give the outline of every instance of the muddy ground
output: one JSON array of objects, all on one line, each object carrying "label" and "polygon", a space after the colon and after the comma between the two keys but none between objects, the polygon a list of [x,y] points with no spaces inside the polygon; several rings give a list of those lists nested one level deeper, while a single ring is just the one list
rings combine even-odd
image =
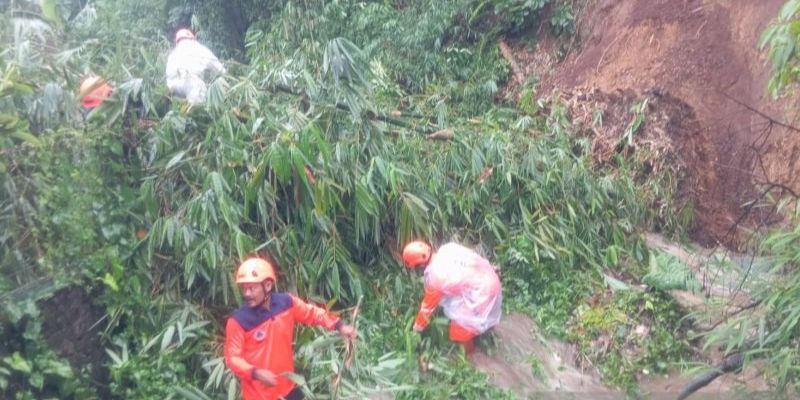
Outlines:
[{"label": "muddy ground", "polygon": [[[470,359],[480,371],[486,374],[494,385],[512,391],[518,398],[543,399],[617,399],[626,397],[624,393],[604,385],[596,371],[591,368],[581,368],[576,361],[577,350],[574,345],[542,336],[534,321],[524,315],[513,313],[506,316],[497,327],[493,329],[494,345],[481,347]],[[752,399],[753,393],[767,393],[768,388],[757,365],[751,365],[739,374],[726,374],[700,390],[691,399]],[[642,377],[639,383],[641,396],[650,399],[675,399],[683,387],[693,378],[676,371],[666,375],[655,374]]]},{"label": "muddy ground", "polygon": [[96,391],[103,398],[109,398],[110,394],[108,386],[109,374],[105,350],[100,339],[100,335],[104,327],[105,311],[101,306],[97,305],[93,298],[81,288],[72,286],[58,291],[48,298],[37,303],[41,311],[42,329],[42,334],[52,349],[61,357],[67,360],[74,369],[80,373],[85,373],[89,376]]},{"label": "muddy ground", "polygon": [[736,244],[731,227],[743,221],[752,226],[772,221],[768,215],[752,213],[742,220],[743,204],[757,196],[761,183],[777,182],[799,191],[800,183],[795,173],[800,162],[800,136],[777,126],[752,110],[757,110],[777,120],[792,123],[797,115],[792,110],[793,100],[774,101],[765,91],[771,68],[765,63],[764,52],[757,48],[759,37],[783,4],[784,0],[589,0],[579,3],[578,36],[570,41],[548,37],[546,29],[535,33],[541,39],[532,47],[529,38],[521,37],[508,39],[514,55],[529,81],[538,82],[539,94],[599,90],[605,93],[624,91],[667,94],[687,105],[686,126],[693,125],[692,129],[673,136],[698,151],[681,157],[693,182],[685,193],[695,204],[697,218],[692,237],[705,245]]},{"label": "muddy ground", "polygon": [[[534,46],[526,37],[508,38],[511,53],[529,82],[536,82],[539,94],[555,94],[572,103],[572,114],[593,136],[593,153],[600,164],[607,162],[635,103],[648,98],[649,123],[637,144],[661,154],[650,168],[671,168],[686,174],[686,181],[680,194],[695,203],[697,219],[692,237],[707,246],[730,242],[731,227],[740,219],[743,203],[757,194],[759,182],[778,182],[800,192],[800,180],[795,173],[800,164],[800,136],[776,127],[753,110],[793,124],[796,117],[791,111],[792,100],[774,101],[765,93],[770,70],[757,46],[759,36],[785,0],[589,0],[579,3],[578,36],[568,42],[550,37],[543,31],[530,33],[538,38]],[[621,396],[603,385],[595,371],[579,369],[574,361],[574,349],[568,344],[540,337],[531,319],[512,313],[495,330],[498,345],[491,351],[480,351],[471,359],[498,386],[509,388],[522,397],[547,398],[572,393],[571,398],[616,398]],[[74,288],[60,292],[42,304],[45,337],[56,352],[78,369],[87,368],[103,394],[108,372],[101,364],[106,356],[97,344],[97,322],[104,314],[84,292]],[[687,378],[675,374],[665,377],[653,377],[642,382],[642,390],[656,398],[673,398]],[[758,378],[746,371],[740,375],[729,375],[702,390],[706,396],[730,398],[735,387]],[[604,109],[606,129],[592,131],[591,119],[598,107]],[[758,225],[760,216],[752,214],[746,221]],[[538,360],[541,368],[533,370],[531,356]]]},{"label": "muddy ground", "polygon": [[[649,168],[669,168],[684,178],[677,195],[694,204],[696,218],[690,232],[693,239],[706,248],[695,253],[659,238],[653,247],[697,258],[721,245],[735,248],[742,245],[739,228],[769,225],[776,222],[774,214],[749,211],[743,205],[757,197],[765,184],[778,183],[800,193],[800,179],[795,172],[800,166],[800,135],[777,125],[774,120],[797,126],[796,98],[773,99],[767,92],[770,68],[758,46],[759,37],[786,1],[782,0],[589,0],[576,3],[578,11],[578,33],[573,39],[553,38],[544,26],[525,36],[505,38],[503,56],[512,59],[516,76],[505,92],[508,96],[533,85],[538,95],[558,99],[566,105],[579,134],[591,138],[593,161],[601,166],[613,161],[613,156],[627,150],[618,141],[632,121],[631,108],[646,100],[647,125],[639,132],[632,151],[651,153]],[[476,354],[472,361],[499,386],[511,389],[521,397],[560,396],[567,398],[613,398],[615,392],[601,384],[596,372],[577,368],[570,345],[539,337],[534,323],[520,315],[509,315],[495,331],[501,345],[492,352]],[[727,374],[701,390],[692,398],[753,398],[751,393],[765,393],[768,387],[755,363],[738,374]],[[640,382],[642,393],[649,398],[675,398],[689,378],[676,371],[666,376],[644,377]],[[707,281],[708,270],[699,265],[695,271],[710,295],[725,296],[727,292],[718,282]],[[686,293],[678,302],[689,311],[706,305],[705,299]],[[720,361],[723,355],[709,351],[695,356],[697,361],[713,364]],[[531,368],[530,355],[537,357],[543,367],[537,374]],[[597,114],[602,114],[602,124],[597,124]]]}]

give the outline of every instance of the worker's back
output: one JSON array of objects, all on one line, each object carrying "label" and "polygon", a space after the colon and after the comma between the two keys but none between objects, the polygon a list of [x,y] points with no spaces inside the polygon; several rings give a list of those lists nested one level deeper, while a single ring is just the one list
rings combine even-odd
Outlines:
[{"label": "worker's back", "polygon": [[444,293],[444,297],[441,304],[446,315],[451,319],[457,321],[461,324],[482,332],[498,323],[500,318],[501,290],[500,280],[489,261],[470,249],[455,243],[447,243],[438,249],[425,271],[425,284]]},{"label": "worker's back", "polygon": [[167,58],[166,69],[167,87],[173,95],[186,98],[192,104],[202,103],[205,99],[206,89],[204,78],[205,71],[223,73],[224,69],[217,57],[206,47],[192,39],[179,41]]}]

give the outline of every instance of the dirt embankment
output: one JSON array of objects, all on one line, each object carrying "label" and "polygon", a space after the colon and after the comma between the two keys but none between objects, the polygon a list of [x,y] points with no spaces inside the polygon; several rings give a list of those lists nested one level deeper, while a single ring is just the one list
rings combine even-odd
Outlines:
[{"label": "dirt embankment", "polygon": [[[539,51],[531,53],[520,43],[512,41],[512,47],[526,72],[540,75],[540,93],[553,90],[572,91],[578,88],[595,89],[609,93],[621,90],[667,93],[687,104],[692,112],[686,115],[697,119],[696,131],[680,134],[675,139],[689,142],[691,148],[700,149],[701,158],[683,157],[689,174],[695,182],[687,193],[695,201],[697,220],[695,238],[705,244],[730,243],[729,230],[742,213],[742,204],[754,197],[756,183],[778,182],[798,190],[800,182],[794,173],[800,161],[800,136],[774,125],[748,108],[757,109],[779,120],[786,120],[789,114],[781,103],[774,102],[765,92],[770,70],[757,46],[760,34],[776,15],[784,0],[588,0],[579,15],[579,45],[573,47],[566,58],[546,72],[531,65],[545,59],[546,40],[540,41]],[[748,223],[760,223],[757,216],[751,216]]]}]

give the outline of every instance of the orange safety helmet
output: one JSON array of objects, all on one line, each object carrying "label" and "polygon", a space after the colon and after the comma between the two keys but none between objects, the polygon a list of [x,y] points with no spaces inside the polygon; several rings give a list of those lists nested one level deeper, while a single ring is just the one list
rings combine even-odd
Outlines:
[{"label": "orange safety helmet", "polygon": [[243,262],[238,268],[236,276],[236,284],[247,283],[260,283],[267,279],[272,279],[275,283],[276,277],[273,266],[266,260],[259,258],[250,258]]},{"label": "orange safety helmet", "polygon": [[181,29],[176,32],[174,41],[176,45],[180,40],[186,39],[190,39],[195,40],[196,38],[194,34],[194,33],[187,29]]},{"label": "orange safety helmet", "polygon": [[96,107],[103,103],[111,94],[113,90],[111,86],[103,79],[97,76],[90,76],[82,81],[79,90],[79,97],[81,97],[81,101],[83,106],[88,109],[91,109]]},{"label": "orange safety helmet", "polygon": [[432,254],[432,249],[430,245],[422,241],[412,241],[404,247],[402,256],[405,266],[409,268],[414,268],[425,265],[429,262]]}]

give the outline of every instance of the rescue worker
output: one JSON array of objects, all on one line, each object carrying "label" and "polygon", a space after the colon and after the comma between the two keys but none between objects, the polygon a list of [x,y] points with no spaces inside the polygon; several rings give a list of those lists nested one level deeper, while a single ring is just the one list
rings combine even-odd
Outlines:
[{"label": "rescue worker", "polygon": [[208,71],[221,75],[225,70],[222,64],[214,54],[208,48],[196,41],[195,35],[189,29],[179,29],[175,35],[175,46],[168,56],[166,64],[166,72],[167,86],[171,94],[186,99],[191,106],[204,102],[206,96],[207,88],[203,75]]},{"label": "rescue worker", "polygon": [[226,364],[239,379],[243,400],[270,400],[282,398],[294,400],[303,398],[303,393],[286,375],[293,372],[293,351],[295,322],[310,325],[318,325],[330,330],[337,330],[345,338],[351,341],[357,334],[352,326],[346,324],[339,318],[328,313],[323,309],[305,302],[291,294],[274,292],[276,277],[274,267],[267,261],[260,258],[249,258],[238,267],[235,279],[240,288],[245,304],[233,313],[227,321],[225,347],[224,352]]},{"label": "rescue worker", "polygon": [[84,115],[101,104],[112,95],[113,89],[105,80],[97,76],[89,76],[82,81],[80,85],[78,98],[81,98],[81,103],[84,109]]},{"label": "rescue worker", "polygon": [[461,344],[467,354],[472,353],[475,347],[473,339],[499,323],[502,311],[502,292],[499,278],[490,262],[470,249],[455,243],[446,243],[435,253],[430,245],[421,241],[412,241],[405,246],[402,254],[403,262],[407,268],[424,268],[424,278],[425,294],[413,327],[414,332],[420,332],[426,328],[438,305],[441,304],[445,315],[450,319],[449,332],[449,339]]}]

